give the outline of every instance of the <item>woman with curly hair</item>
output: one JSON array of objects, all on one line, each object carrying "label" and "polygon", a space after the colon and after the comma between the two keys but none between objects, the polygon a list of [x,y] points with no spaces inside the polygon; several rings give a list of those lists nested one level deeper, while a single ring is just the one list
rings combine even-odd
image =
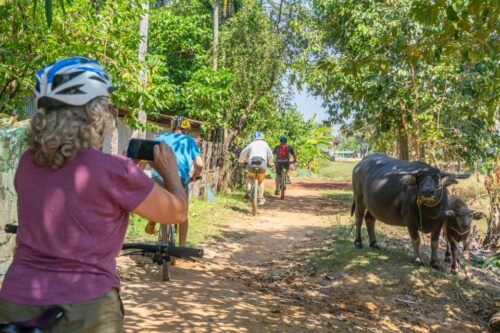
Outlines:
[{"label": "woman with curly hair", "polygon": [[79,57],[74,57],[59,61],[37,72],[35,92],[37,97],[38,113],[32,120],[26,135],[27,150],[21,158],[14,181],[18,199],[18,232],[14,259],[4,279],[0,295],[0,321],[23,321],[32,319],[42,313],[51,305],[59,305],[64,311],[64,315],[52,332],[123,332],[122,308],[119,292],[120,284],[115,261],[123,244],[130,212],[163,224],[176,224],[186,221],[187,205],[185,195],[178,176],[177,165],[171,150],[164,144],[155,147],[153,166],[165,181],[162,189],[149,178],[128,158],[103,153],[101,149],[104,137],[113,127],[113,107],[108,98],[114,88],[106,72],[97,61]]}]

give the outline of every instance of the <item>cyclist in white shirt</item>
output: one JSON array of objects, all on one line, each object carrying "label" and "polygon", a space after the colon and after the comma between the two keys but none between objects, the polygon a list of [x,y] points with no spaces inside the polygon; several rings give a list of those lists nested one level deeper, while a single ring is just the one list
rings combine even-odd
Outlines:
[{"label": "cyclist in white shirt", "polygon": [[255,169],[259,167],[259,171],[257,175],[260,190],[259,199],[259,204],[265,204],[264,193],[265,185],[264,183],[267,167],[273,165],[273,153],[268,144],[264,140],[264,134],[258,130],[253,136],[253,141],[247,146],[242,151],[239,158],[239,163],[246,163],[248,171],[248,181],[246,193],[246,198],[249,198],[250,189],[255,177]]}]

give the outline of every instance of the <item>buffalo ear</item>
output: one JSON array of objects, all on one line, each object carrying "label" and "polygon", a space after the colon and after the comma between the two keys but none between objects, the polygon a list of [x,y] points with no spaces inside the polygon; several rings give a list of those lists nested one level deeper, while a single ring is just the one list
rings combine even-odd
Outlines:
[{"label": "buffalo ear", "polygon": [[454,211],[452,210],[446,210],[445,212],[445,216],[448,217],[455,217],[456,215]]},{"label": "buffalo ear", "polygon": [[442,178],[442,186],[444,187],[459,183],[458,182],[453,176],[444,176],[446,177]]},{"label": "buffalo ear", "polygon": [[407,185],[412,186],[416,185],[416,177],[412,175],[403,175],[401,179],[403,183]]},{"label": "buffalo ear", "polygon": [[477,211],[473,213],[473,219],[475,220],[479,220],[486,217],[486,214]]}]

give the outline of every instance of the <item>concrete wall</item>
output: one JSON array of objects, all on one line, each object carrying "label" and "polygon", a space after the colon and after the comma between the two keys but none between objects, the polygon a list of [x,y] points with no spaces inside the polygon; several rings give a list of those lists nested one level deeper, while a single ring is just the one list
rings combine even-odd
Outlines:
[{"label": "concrete wall", "polygon": [[[18,162],[20,157],[24,151],[24,135],[27,123],[23,122],[9,128],[0,128],[0,230],[6,223],[17,223],[17,199],[14,187],[14,177]],[[0,279],[4,275],[11,260],[15,244],[15,236],[0,231]]]}]

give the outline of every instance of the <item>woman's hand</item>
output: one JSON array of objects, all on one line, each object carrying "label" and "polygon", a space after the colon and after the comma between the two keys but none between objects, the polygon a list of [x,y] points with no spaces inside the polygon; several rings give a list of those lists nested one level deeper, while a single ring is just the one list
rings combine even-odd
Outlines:
[{"label": "woman's hand", "polygon": [[154,156],[154,161],[152,164],[152,166],[165,181],[165,178],[171,178],[172,174],[178,177],[178,168],[176,160],[174,155],[172,149],[163,142],[159,144],[154,146],[153,150]]}]

